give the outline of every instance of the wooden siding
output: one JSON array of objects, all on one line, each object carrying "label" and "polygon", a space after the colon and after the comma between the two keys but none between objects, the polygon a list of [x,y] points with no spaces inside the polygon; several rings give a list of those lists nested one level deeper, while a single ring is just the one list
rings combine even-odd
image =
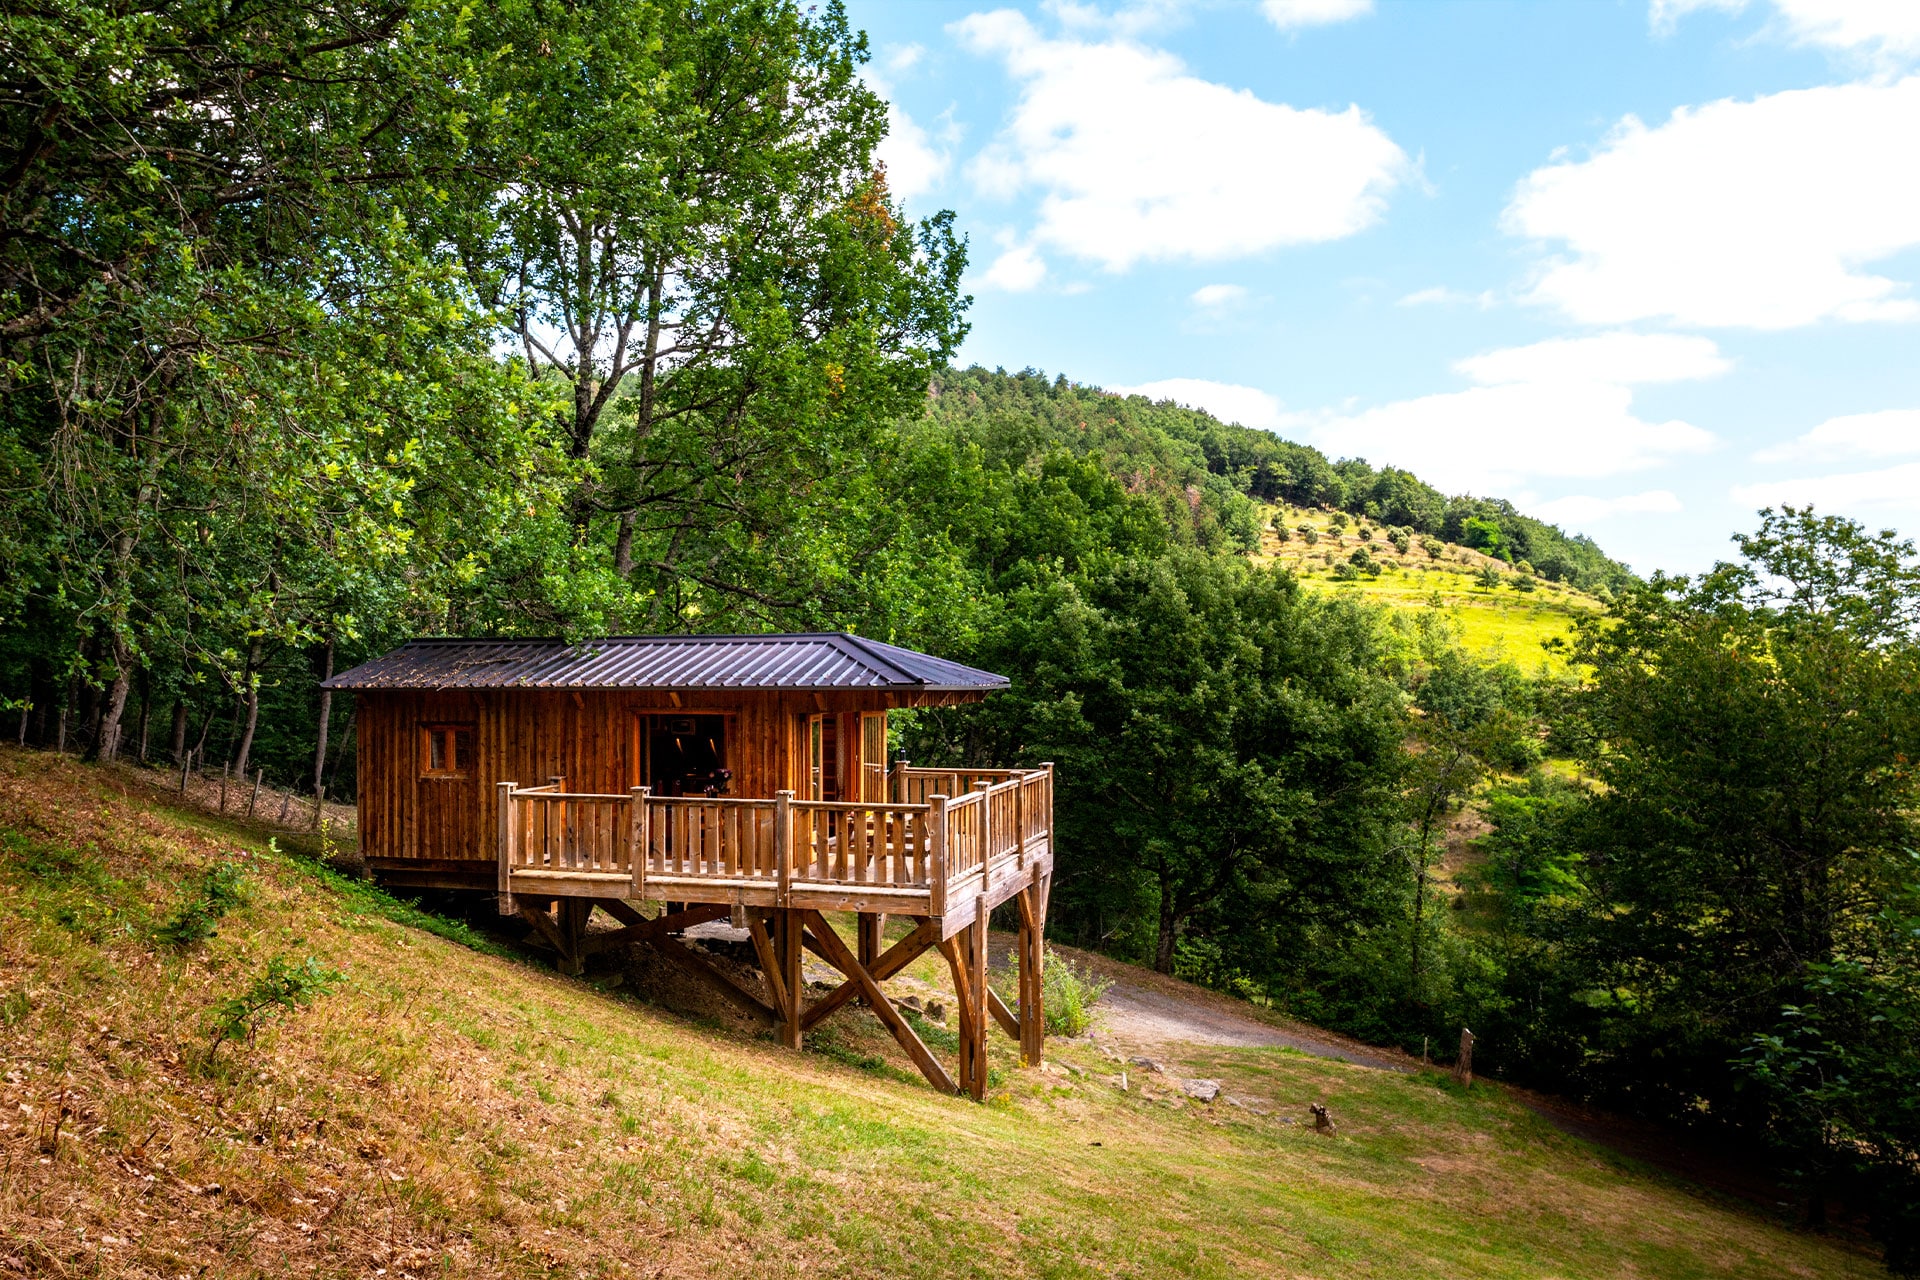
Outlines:
[{"label": "wooden siding", "polygon": [[[496,858],[496,782],[535,786],[562,776],[568,791],[619,794],[644,783],[642,714],[727,714],[727,753],[735,798],[770,798],[781,788],[807,794],[807,718],[821,713],[837,716],[838,777],[856,783],[862,778],[860,714],[913,703],[974,701],[979,695],[906,696],[880,691],[781,692],[759,690],[672,695],[659,691],[361,691],[357,697],[361,853],[378,872],[389,859],[431,859],[442,862],[484,862],[488,884]],[[472,724],[476,730],[474,763],[465,778],[422,777],[422,726]]]}]

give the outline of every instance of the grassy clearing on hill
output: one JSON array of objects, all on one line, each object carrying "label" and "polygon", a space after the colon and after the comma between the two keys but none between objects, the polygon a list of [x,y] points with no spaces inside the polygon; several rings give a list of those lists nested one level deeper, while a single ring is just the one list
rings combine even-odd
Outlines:
[{"label": "grassy clearing on hill", "polygon": [[[1335,528],[1333,512],[1269,506],[1262,512],[1267,521],[1290,531],[1285,542],[1269,527],[1256,561],[1286,565],[1312,587],[1354,593],[1397,609],[1443,607],[1459,623],[1461,643],[1476,653],[1511,660],[1531,671],[1545,661],[1553,671],[1565,670],[1565,654],[1547,652],[1542,642],[1571,637],[1573,619],[1604,608],[1600,600],[1576,589],[1535,578],[1532,592],[1513,589],[1518,577],[1509,565],[1470,548],[1443,542],[1438,556],[1429,553],[1416,536],[1402,553],[1387,538],[1387,529],[1350,518],[1344,530]],[[1333,568],[1361,548],[1386,568],[1378,575],[1343,581],[1333,577]],[[1503,575],[1505,585],[1491,590],[1477,582],[1478,574],[1489,565]],[[1312,530],[1317,541],[1309,543],[1299,531],[1302,525]],[[1370,540],[1359,536],[1363,525],[1374,533]]]},{"label": "grassy clearing on hill", "polygon": [[[1055,1044],[1056,1057],[1085,1074],[1015,1070],[1008,1042],[994,1045],[1004,1084],[985,1107],[931,1093],[859,1009],[837,1020],[827,1053],[789,1054],[765,1041],[691,1023],[506,955],[487,954],[405,922],[423,918],[213,819],[177,813],[133,776],[4,749],[0,767],[0,1267],[48,1274],[503,1276],[1620,1276],[1874,1276],[1871,1259],[1618,1162],[1549,1128],[1491,1086],[1464,1093],[1437,1079],[1359,1069],[1276,1050],[1198,1050],[1179,1070],[1212,1076],[1261,1110],[1189,1103],[1166,1087],[1120,1091],[1103,1078],[1117,1069],[1086,1044]],[[208,1026],[219,1004],[251,987],[273,957],[338,969],[340,986],[207,1059]],[[163,942],[160,933],[208,895],[210,868],[239,867],[239,896],[202,942]],[[1300,1124],[1308,1101],[1327,1101],[1341,1124],[1332,1138]]]}]

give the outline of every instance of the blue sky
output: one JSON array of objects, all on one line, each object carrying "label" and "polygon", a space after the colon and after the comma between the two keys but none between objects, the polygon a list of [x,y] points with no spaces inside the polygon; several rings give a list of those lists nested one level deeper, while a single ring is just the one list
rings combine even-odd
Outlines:
[{"label": "blue sky", "polygon": [[1640,571],[1705,569],[1765,501],[1800,501],[1920,535],[1920,0],[1604,0],[1534,4],[1308,0],[1146,0],[989,6],[918,0],[850,0],[851,17],[872,39],[871,79],[896,107],[885,155],[896,192],[914,214],[953,208],[971,243],[972,332],[961,359],[1170,397],[1349,456],[1409,467],[1446,490],[1494,494],[1595,538]]}]

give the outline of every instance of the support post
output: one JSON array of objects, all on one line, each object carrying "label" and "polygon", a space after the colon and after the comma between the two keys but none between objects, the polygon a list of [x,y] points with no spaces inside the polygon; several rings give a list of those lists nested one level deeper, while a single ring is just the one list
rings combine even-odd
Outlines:
[{"label": "support post", "polygon": [[1019,994],[1018,1023],[1023,1064],[1030,1068],[1042,1065],[1044,1050],[1043,972],[1044,960],[1044,919],[1039,910],[1039,884],[1037,878],[1016,895],[1020,919],[1018,941]]},{"label": "support post", "polygon": [[561,900],[561,913],[569,946],[568,969],[569,976],[579,976],[584,969],[586,926],[594,908],[592,898],[567,897]]},{"label": "support post", "polygon": [[989,911],[983,894],[975,903],[975,921],[969,933],[970,1001],[972,1007],[971,1038],[973,1072],[969,1085],[969,1092],[976,1101],[984,1101],[988,1082],[987,1044],[987,985],[988,981],[987,952]]},{"label": "support post", "polygon": [[770,941],[772,969],[768,971],[769,987],[778,995],[784,990],[785,1001],[777,1008],[779,1036],[784,1047],[798,1051],[803,1047],[805,1002],[802,974],[802,921],[800,912],[785,908],[777,908],[768,913],[772,924]]},{"label": "support post", "polygon": [[514,859],[514,845],[515,829],[513,792],[518,784],[509,780],[496,783],[498,825],[496,835],[498,912],[502,917],[515,914],[511,890],[511,871]]},{"label": "support post", "polygon": [[882,946],[885,914],[862,912],[856,915],[857,954],[860,965],[870,971],[883,950]]},{"label": "support post", "polygon": [[890,801],[897,804],[908,803],[906,792],[906,773],[910,764],[905,758],[896,761],[892,769],[888,793]]}]

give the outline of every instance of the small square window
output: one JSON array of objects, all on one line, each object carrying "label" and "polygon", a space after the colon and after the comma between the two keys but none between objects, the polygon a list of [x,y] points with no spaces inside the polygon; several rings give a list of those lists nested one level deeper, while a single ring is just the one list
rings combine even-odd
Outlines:
[{"label": "small square window", "polygon": [[473,766],[475,730],[473,725],[422,725],[423,745],[422,775],[426,777],[459,778],[468,776]]}]

